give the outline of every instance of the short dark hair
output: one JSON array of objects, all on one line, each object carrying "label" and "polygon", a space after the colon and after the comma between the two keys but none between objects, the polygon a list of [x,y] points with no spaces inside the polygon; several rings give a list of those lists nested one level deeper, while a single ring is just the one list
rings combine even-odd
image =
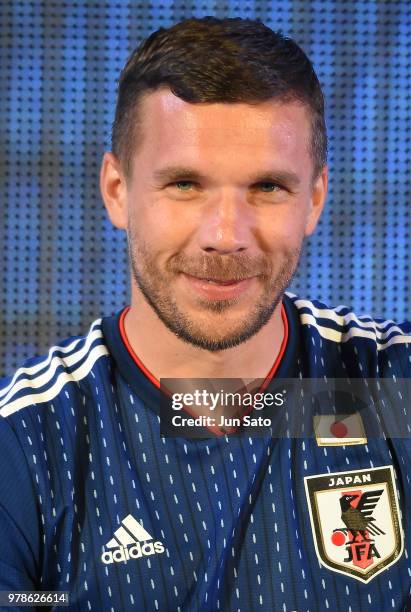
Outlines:
[{"label": "short dark hair", "polygon": [[137,147],[138,104],[143,95],[166,86],[182,100],[193,103],[242,102],[253,104],[273,99],[283,102],[299,101],[310,110],[312,128],[311,149],[315,178],[327,161],[327,138],[324,114],[324,99],[321,87],[311,62],[304,52],[292,39],[272,30],[261,22],[249,19],[204,17],[187,19],[167,29],[161,28],[154,32],[133,51],[120,75],[116,109],[112,132],[112,150],[120,160],[127,176],[130,171],[132,157]]}]

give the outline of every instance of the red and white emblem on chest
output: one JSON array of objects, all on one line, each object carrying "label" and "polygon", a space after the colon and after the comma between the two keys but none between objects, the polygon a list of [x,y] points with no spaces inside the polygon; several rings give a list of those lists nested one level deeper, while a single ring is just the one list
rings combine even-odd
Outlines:
[{"label": "red and white emblem on chest", "polygon": [[304,478],[311,523],[316,551],[321,563],[331,570],[349,575],[363,582],[367,582],[398,560],[403,550],[403,537],[392,465],[384,467],[309,476]]}]

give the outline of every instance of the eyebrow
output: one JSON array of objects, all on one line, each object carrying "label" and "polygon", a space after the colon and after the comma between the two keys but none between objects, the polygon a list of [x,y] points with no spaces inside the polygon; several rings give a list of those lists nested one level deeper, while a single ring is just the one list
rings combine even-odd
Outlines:
[{"label": "eyebrow", "polygon": [[[159,183],[169,182],[173,182],[181,180],[198,181],[203,181],[207,179],[206,175],[192,168],[183,166],[168,166],[157,170],[153,174],[154,180]],[[250,183],[273,182],[283,184],[292,189],[298,187],[301,182],[300,177],[294,172],[286,170],[267,170],[249,176],[245,181]]]}]

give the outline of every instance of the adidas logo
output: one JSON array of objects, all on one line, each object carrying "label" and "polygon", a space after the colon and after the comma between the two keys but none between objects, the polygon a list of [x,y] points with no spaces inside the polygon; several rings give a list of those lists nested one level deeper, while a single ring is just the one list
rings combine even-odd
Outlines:
[{"label": "adidas logo", "polygon": [[152,542],[153,538],[133,516],[129,514],[121,521],[121,525],[114,533],[114,537],[106,544],[106,548],[115,550],[104,551],[101,556],[102,563],[108,564],[140,558],[143,556],[149,556],[155,554],[160,554],[164,552],[164,546],[160,541]]}]

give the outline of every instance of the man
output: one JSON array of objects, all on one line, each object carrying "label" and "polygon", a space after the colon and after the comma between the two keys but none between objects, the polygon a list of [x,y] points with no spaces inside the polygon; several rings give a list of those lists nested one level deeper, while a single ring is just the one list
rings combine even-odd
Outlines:
[{"label": "man", "polygon": [[[280,439],[272,426],[244,436],[240,427],[199,426],[200,438],[160,436],[160,405],[168,390],[160,388],[160,379],[262,379],[257,389],[274,390],[279,379],[343,379],[346,386],[353,379],[390,379],[390,385],[410,376],[410,326],[358,317],[345,308],[334,309],[284,293],[296,269],[304,239],[314,231],[323,207],[327,189],[326,138],[322,92],[310,61],[294,42],[251,20],[206,18],[189,20],[152,34],[131,56],[120,78],[112,151],[104,155],[101,173],[101,193],[112,223],[127,232],[132,276],[131,306],[115,316],[95,321],[86,337],[72,338],[51,349],[48,356],[27,362],[11,379],[3,381],[0,393],[2,473],[0,488],[0,590],[69,591],[70,610],[322,610],[333,606],[341,610],[403,610],[411,585],[411,567],[405,547],[410,541],[410,440],[353,436],[348,446],[349,423],[362,420],[352,410],[347,419],[319,415],[335,438],[297,434]],[[286,418],[305,422],[307,412],[297,403],[288,405]],[[184,415],[198,415],[186,402]]]}]

